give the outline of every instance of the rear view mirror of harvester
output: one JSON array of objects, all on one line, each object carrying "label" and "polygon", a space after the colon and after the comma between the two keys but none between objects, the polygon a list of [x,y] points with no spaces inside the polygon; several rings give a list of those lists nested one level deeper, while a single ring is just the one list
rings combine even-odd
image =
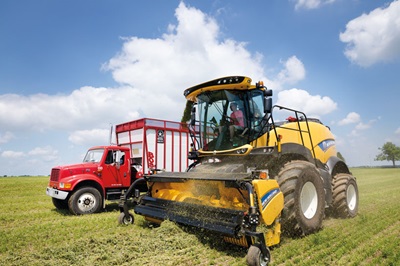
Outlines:
[{"label": "rear view mirror of harvester", "polygon": [[[251,84],[251,79],[243,76],[232,76],[214,80],[186,89],[184,95],[188,101],[193,102],[197,108],[192,108],[191,123],[191,136],[195,145],[189,153],[189,158],[195,160],[185,173],[161,173],[144,177],[148,187],[148,192],[141,196],[133,184],[128,191],[138,196],[138,204],[134,206],[134,212],[153,222],[161,222],[167,219],[182,224],[206,229],[220,234],[228,242],[249,248],[246,259],[249,265],[266,265],[270,260],[269,247],[279,244],[281,234],[289,236],[303,236],[320,230],[326,212],[342,218],[353,217],[358,213],[358,190],[356,180],[345,163],[337,157],[335,139],[329,128],[316,119],[308,119],[304,113],[280,106],[272,105],[272,91],[267,89],[262,82]],[[273,116],[274,110],[285,110],[293,114],[286,121],[275,122]],[[120,223],[134,222],[126,204],[121,204]]]},{"label": "rear view mirror of harvester", "polygon": [[[120,200],[121,196],[125,194],[133,182],[143,180],[143,175],[160,171],[174,171],[178,172],[185,171],[189,164],[187,156],[190,138],[187,126],[177,122],[147,118],[143,118],[117,125],[115,130],[117,145],[92,147],[88,151],[82,163],[55,167],[51,170],[51,174],[46,194],[52,197],[53,204],[58,209],[68,209],[73,214],[79,215],[99,212],[106,207],[106,201]],[[148,191],[145,182],[138,182],[137,189],[142,192]]]}]

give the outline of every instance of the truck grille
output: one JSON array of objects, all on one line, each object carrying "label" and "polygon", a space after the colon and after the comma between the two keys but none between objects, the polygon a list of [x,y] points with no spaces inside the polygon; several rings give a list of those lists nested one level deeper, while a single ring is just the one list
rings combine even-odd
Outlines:
[{"label": "truck grille", "polygon": [[57,181],[58,183],[59,177],[60,169],[55,169],[53,168],[51,172],[51,175],[50,180],[53,181]]}]

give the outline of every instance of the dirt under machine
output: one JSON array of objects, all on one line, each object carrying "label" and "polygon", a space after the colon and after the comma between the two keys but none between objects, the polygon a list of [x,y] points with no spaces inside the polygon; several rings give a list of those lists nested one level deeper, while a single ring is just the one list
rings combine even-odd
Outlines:
[{"label": "dirt under machine", "polygon": [[[193,102],[190,126],[195,146],[189,153],[189,158],[195,161],[186,172],[165,172],[147,176],[135,181],[120,202],[120,223],[133,223],[134,217],[129,211],[127,203],[132,196],[134,203],[134,212],[153,222],[161,222],[166,219],[182,224],[206,229],[221,234],[226,241],[248,248],[246,260],[249,265],[267,265],[270,260],[269,247],[279,244],[281,233],[292,235],[305,235],[315,232],[321,228],[325,212],[343,218],[356,216],[358,208],[358,189],[356,181],[344,161],[338,158],[334,138],[329,128],[316,119],[310,119],[302,112],[272,104],[272,91],[267,89],[262,82],[252,84],[250,78],[242,76],[233,76],[217,79],[186,89],[184,95],[188,101]],[[292,114],[288,119],[274,122],[274,115],[278,110],[284,110]],[[148,190],[147,194],[140,194],[136,187],[142,182],[147,182]]]}]

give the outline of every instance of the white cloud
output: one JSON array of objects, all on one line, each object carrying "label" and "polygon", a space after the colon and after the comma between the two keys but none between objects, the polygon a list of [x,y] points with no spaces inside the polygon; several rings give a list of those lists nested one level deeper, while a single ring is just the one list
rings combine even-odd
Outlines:
[{"label": "white cloud", "polygon": [[36,160],[53,161],[57,159],[58,159],[58,151],[53,149],[51,146],[46,146],[44,147],[37,147],[32,150],[28,152],[28,156],[32,159]]},{"label": "white cloud", "polygon": [[309,117],[315,117],[317,118],[321,116],[332,112],[337,108],[337,104],[330,98],[326,96],[314,95],[310,95],[307,91],[294,88],[295,89],[286,90],[279,92],[277,102],[277,104],[290,108],[302,111]]},{"label": "white cloud", "polygon": [[13,139],[14,138],[15,138],[14,134],[11,132],[8,131],[3,134],[0,134],[0,144],[2,143],[6,143]]},{"label": "white cloud", "polygon": [[15,152],[17,151],[6,150],[8,151],[4,151],[1,153],[1,157],[11,159],[16,159],[21,158],[25,156],[24,152],[19,152],[21,151]]},{"label": "white cloud", "polygon": [[93,146],[95,145],[106,144],[109,142],[110,130],[104,129],[93,129],[89,130],[79,130],[72,133],[69,135],[68,140],[74,144],[79,145]]},{"label": "white cloud", "polygon": [[330,4],[336,1],[337,0],[295,0],[296,3],[295,8],[296,9],[302,9],[300,8],[309,9],[315,9],[319,7],[324,4]]},{"label": "white cloud", "polygon": [[365,130],[370,128],[372,124],[372,122],[371,122],[367,124],[361,122],[357,124],[355,128],[357,130]]},{"label": "white cloud", "polygon": [[400,57],[400,1],[396,0],[386,7],[375,9],[368,14],[364,14],[354,19],[347,23],[345,32],[340,33],[340,40],[345,43],[347,43],[345,54],[348,59],[354,63],[364,67],[367,67],[379,62],[387,62],[392,61]]},{"label": "white cloud", "polygon": [[[263,80],[268,87],[274,89],[279,89],[285,84],[292,84],[304,78],[305,73],[304,64],[295,56],[290,57],[287,61],[283,62],[284,68],[276,78],[269,79],[265,77],[260,54],[251,54],[246,48],[246,44],[229,39],[221,40],[219,28],[215,20],[194,8],[188,7],[181,2],[176,10],[177,25],[170,25],[168,33],[157,39],[146,39],[134,37],[125,39],[121,52],[109,61],[104,67],[112,72],[114,78],[121,86],[114,88],[97,88],[88,86],[77,89],[69,94],[59,94],[55,95],[39,94],[26,96],[14,94],[0,95],[0,127],[9,131],[16,130],[22,131],[27,129],[39,131],[58,130],[66,130],[70,132],[86,130],[90,130],[94,128],[108,130],[110,123],[115,124],[137,119],[141,117],[151,117],[172,120],[180,120],[185,106],[184,89],[204,81],[227,75],[246,75],[252,77],[254,81]],[[70,139],[73,143],[81,143],[88,138],[76,132],[71,134]]]},{"label": "white cloud", "polygon": [[338,125],[342,126],[354,123],[358,123],[360,120],[360,115],[358,113],[354,112],[350,112],[345,118],[338,122]]},{"label": "white cloud", "polygon": [[400,127],[395,131],[395,135],[396,134],[400,135]]},{"label": "white cloud", "polygon": [[231,39],[220,40],[220,31],[218,25],[214,19],[206,15],[199,10],[186,6],[182,1],[176,10],[177,25],[169,25],[169,31],[159,39],[126,38],[121,52],[107,63],[104,68],[111,71],[115,80],[122,84],[126,84],[152,95],[161,95],[165,98],[183,98],[182,93],[185,88],[204,81],[227,75],[248,75],[256,80],[264,79],[260,54],[251,54],[246,48],[246,43],[238,42]]},{"label": "white cloud", "polygon": [[286,84],[292,85],[299,81],[304,79],[306,74],[306,71],[304,65],[296,56],[291,56],[287,61],[283,62],[283,64],[285,68],[281,70],[274,82],[281,85]]},{"label": "white cloud", "polygon": [[29,158],[30,160],[41,161],[53,161],[57,159],[58,157],[58,151],[53,149],[51,146],[45,146],[43,147],[37,147],[31,150],[26,153],[21,151],[14,151],[8,150],[1,153],[1,157],[11,159]]}]

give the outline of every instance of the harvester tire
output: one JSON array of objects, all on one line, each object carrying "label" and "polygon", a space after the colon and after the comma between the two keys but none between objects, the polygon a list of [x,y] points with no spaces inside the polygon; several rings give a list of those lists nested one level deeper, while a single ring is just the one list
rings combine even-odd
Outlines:
[{"label": "harvester tire", "polygon": [[284,195],[284,209],[282,213],[282,232],[287,235],[292,236],[301,236],[310,234],[319,230],[322,226],[322,222],[324,217],[325,201],[325,193],[323,185],[323,181],[315,165],[306,161],[292,161],[284,165],[284,166],[279,173],[277,178],[280,188]]},{"label": "harvester tire", "polygon": [[333,196],[332,209],[334,216],[341,218],[351,218],[356,216],[358,211],[358,203],[359,199],[358,194],[358,187],[355,179],[351,174],[341,173],[334,176],[332,180],[333,192]]},{"label": "harvester tire", "polygon": [[57,209],[62,210],[68,209],[68,202],[67,198],[66,200],[56,199],[58,198],[52,198],[53,205],[54,205]]},{"label": "harvester tire", "polygon": [[265,255],[267,256],[263,256],[260,246],[258,244],[254,245],[251,245],[247,253],[246,260],[247,264],[250,266],[267,266],[270,260],[270,254],[267,248],[268,254]]},{"label": "harvester tire", "polygon": [[129,213],[129,216],[127,217],[124,212],[121,212],[118,218],[118,223],[122,225],[129,225],[134,223],[134,218],[133,214]]},{"label": "harvester tire", "polygon": [[102,197],[100,193],[96,188],[90,187],[82,187],[74,192],[70,198],[68,202],[69,209],[71,213],[75,215],[79,215],[95,213],[99,212],[102,208]]}]

